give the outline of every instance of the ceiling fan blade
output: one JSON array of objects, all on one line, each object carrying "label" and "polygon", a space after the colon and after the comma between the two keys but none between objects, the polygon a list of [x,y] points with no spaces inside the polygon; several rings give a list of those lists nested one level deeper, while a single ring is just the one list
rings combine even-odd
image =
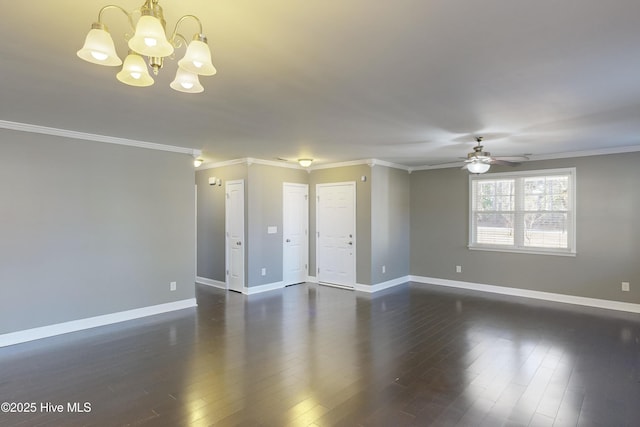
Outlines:
[{"label": "ceiling fan blade", "polygon": [[512,166],[513,167],[518,166],[522,163],[518,162],[514,162],[500,159],[492,159],[490,162],[490,164],[495,165]]},{"label": "ceiling fan blade", "polygon": [[458,160],[460,161],[456,161],[450,162],[452,161],[437,163],[433,163],[428,165],[428,166],[432,167],[439,166],[437,167],[442,167],[451,166],[451,167],[455,166],[459,166],[462,162],[462,160]]},{"label": "ceiling fan blade", "polygon": [[493,159],[500,160],[502,160],[516,162],[528,161],[529,159],[530,158],[524,155],[522,156],[494,156]]}]

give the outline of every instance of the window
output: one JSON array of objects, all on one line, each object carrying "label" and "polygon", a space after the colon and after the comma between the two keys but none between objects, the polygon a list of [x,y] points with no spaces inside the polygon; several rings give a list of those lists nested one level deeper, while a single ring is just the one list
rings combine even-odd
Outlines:
[{"label": "window", "polygon": [[470,175],[470,228],[469,249],[477,249],[548,254],[575,255],[575,168],[566,169],[544,170],[510,173],[499,173],[480,175]]}]

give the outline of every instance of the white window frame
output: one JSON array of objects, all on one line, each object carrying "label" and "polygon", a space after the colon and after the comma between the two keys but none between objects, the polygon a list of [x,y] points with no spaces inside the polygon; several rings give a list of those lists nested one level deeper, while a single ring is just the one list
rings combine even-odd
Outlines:
[{"label": "white window frame", "polygon": [[[576,168],[562,168],[499,173],[490,173],[478,175],[469,175],[469,230],[468,249],[475,250],[534,254],[568,256],[576,256]],[[516,238],[513,245],[500,245],[480,244],[475,242],[474,229],[474,207],[473,203],[474,195],[474,182],[486,180],[505,179],[512,179],[516,180],[515,191],[516,204],[514,213],[523,212],[522,204],[523,200],[521,194],[524,190],[522,184],[524,180],[520,178],[536,176],[542,177],[564,175],[569,177],[569,199],[568,222],[567,226],[568,232],[567,240],[568,248],[555,248],[533,247],[524,246],[520,239]],[[524,228],[516,222],[514,226],[514,232],[516,236],[524,236]]]}]

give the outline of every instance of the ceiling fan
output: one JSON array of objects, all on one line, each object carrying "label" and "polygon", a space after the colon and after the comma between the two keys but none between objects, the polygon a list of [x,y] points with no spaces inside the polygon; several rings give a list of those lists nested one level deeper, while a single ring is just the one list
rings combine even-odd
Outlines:
[{"label": "ceiling fan", "polygon": [[530,159],[525,156],[512,156],[508,157],[500,156],[501,157],[491,156],[490,152],[482,151],[485,149],[481,144],[484,137],[478,136],[474,138],[478,144],[473,148],[473,151],[467,154],[467,157],[464,161],[464,165],[461,169],[466,169],[471,173],[479,174],[487,172],[491,165],[496,165],[517,166],[523,161]]}]

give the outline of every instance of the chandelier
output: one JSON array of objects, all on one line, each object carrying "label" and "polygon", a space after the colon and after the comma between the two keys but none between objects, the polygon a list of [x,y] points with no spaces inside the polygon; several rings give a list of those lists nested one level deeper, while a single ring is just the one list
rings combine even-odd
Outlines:
[{"label": "chandelier", "polygon": [[[195,15],[185,15],[178,20],[170,37],[166,36],[166,25],[162,7],[158,4],[159,0],[146,0],[139,9],[129,12],[117,5],[105,5],[99,12],[97,22],[93,23],[82,48],[76,53],[80,58],[91,63],[107,66],[122,66],[121,70],[116,76],[119,81],[128,85],[142,87],[153,85],[154,80],[149,73],[148,66],[152,69],[154,75],[158,75],[166,57],[173,57],[175,49],[187,44],[185,56],[179,61],[175,79],[170,83],[170,87],[178,91],[189,93],[203,93],[204,89],[199,80],[198,75],[210,76],[215,74],[216,70],[213,66],[207,40],[203,33],[201,21]],[[110,9],[115,9],[124,13],[127,17],[131,28],[134,32],[133,36],[128,34],[124,37],[128,42],[129,53],[123,62],[116,53],[114,42],[102,20],[103,13]],[[189,41],[177,31],[179,26],[187,19],[196,20],[200,30]]]}]

